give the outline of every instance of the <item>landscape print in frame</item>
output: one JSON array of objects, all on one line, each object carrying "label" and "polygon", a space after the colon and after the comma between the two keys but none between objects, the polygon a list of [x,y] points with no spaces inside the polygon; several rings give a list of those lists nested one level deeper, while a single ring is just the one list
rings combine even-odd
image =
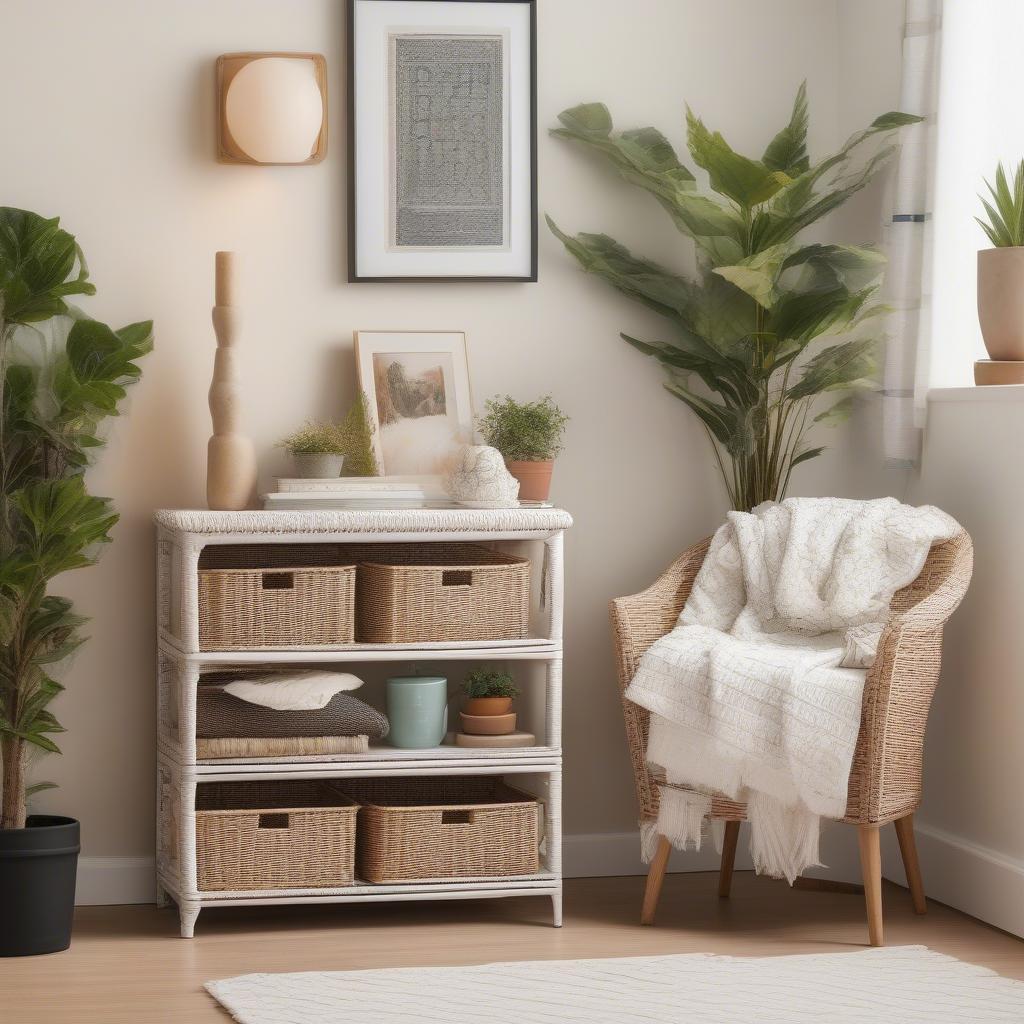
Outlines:
[{"label": "landscape print in frame", "polygon": [[419,478],[430,492],[435,491],[453,456],[465,445],[472,442],[474,428],[465,334],[461,332],[411,332],[357,331],[354,338],[359,382],[368,399],[368,410],[374,430],[375,453],[383,475]]}]

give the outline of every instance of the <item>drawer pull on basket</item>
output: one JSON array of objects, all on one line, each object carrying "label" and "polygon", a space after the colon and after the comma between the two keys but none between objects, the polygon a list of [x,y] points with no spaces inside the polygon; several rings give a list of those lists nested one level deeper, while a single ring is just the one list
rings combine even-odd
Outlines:
[{"label": "drawer pull on basket", "polygon": [[441,815],[441,824],[446,825],[469,824],[472,822],[472,813],[467,810],[444,810]]},{"label": "drawer pull on basket", "polygon": [[294,574],[286,572],[270,572],[262,574],[261,582],[263,590],[289,590],[294,589]]},{"label": "drawer pull on basket", "polygon": [[448,587],[453,586],[472,586],[472,572],[467,570],[446,570],[442,572],[441,580],[442,586]]},{"label": "drawer pull on basket", "polygon": [[289,815],[286,813],[261,813],[258,819],[258,828],[263,829],[287,829],[289,826]]}]

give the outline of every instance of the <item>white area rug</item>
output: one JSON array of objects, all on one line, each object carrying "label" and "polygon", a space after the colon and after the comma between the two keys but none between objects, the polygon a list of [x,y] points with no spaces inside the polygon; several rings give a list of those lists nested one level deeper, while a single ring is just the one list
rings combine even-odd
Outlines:
[{"label": "white area rug", "polygon": [[208,983],[207,990],[242,1024],[553,1024],[558,1021],[591,1024],[697,1024],[906,1024],[1020,1024],[1024,1019],[1024,984],[915,945],[850,953],[762,958],[736,958],[701,954],[659,957],[506,963],[471,967],[419,968],[322,973],[254,974]]}]

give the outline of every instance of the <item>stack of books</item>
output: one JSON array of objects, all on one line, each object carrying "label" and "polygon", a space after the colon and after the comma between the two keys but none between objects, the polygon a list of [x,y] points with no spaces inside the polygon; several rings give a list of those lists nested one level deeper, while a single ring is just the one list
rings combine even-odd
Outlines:
[{"label": "stack of books", "polygon": [[433,486],[422,478],[393,476],[389,477],[295,478],[277,478],[277,491],[263,495],[264,509],[269,510],[301,510],[403,508],[431,507],[436,504],[447,503],[446,496],[438,483]]}]

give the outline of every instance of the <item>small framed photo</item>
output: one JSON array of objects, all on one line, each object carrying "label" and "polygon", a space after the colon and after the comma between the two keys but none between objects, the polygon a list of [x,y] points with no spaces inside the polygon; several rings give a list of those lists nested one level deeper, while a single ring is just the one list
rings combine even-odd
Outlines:
[{"label": "small framed photo", "polygon": [[428,494],[444,493],[438,485],[452,455],[463,445],[472,442],[474,428],[465,334],[461,332],[412,332],[356,331],[355,348],[359,384],[367,396],[374,433],[375,453],[383,476],[417,477]]},{"label": "small framed photo", "polygon": [[450,280],[537,281],[536,114],[536,0],[349,0],[348,51],[349,81],[349,281]]}]

